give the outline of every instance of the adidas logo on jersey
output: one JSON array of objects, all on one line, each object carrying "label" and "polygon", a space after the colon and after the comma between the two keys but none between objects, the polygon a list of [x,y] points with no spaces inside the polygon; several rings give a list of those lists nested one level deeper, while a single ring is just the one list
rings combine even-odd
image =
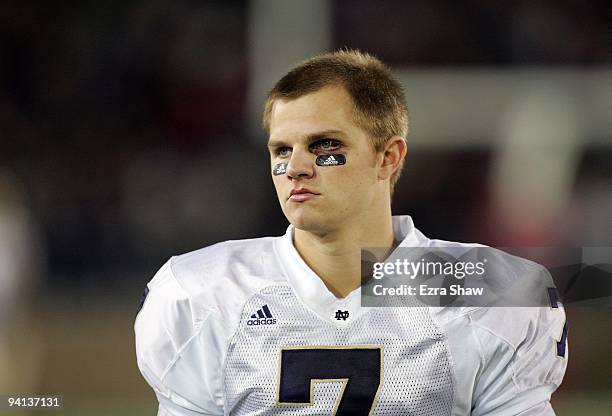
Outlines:
[{"label": "adidas logo on jersey", "polygon": [[274,319],[269,309],[267,304],[260,309],[256,311],[256,313],[251,315],[251,319],[247,320],[247,326],[264,325],[272,325],[277,323],[277,319]]}]

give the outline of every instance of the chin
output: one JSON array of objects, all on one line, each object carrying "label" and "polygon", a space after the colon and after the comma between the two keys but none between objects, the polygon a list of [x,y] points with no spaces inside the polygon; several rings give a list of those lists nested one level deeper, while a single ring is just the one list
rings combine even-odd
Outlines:
[{"label": "chin", "polygon": [[306,212],[311,210],[296,209],[291,212],[285,213],[288,220],[296,229],[309,232],[319,232],[329,228],[329,219],[320,213]]}]

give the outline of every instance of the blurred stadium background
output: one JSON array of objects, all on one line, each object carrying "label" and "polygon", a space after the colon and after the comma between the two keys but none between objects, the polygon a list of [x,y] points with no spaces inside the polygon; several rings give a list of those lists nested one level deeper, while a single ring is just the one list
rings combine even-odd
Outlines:
[{"label": "blurred stadium background", "polygon": [[[25,0],[0,3],[0,393],[48,393],[65,395],[64,415],[153,415],[156,400],[136,369],[132,325],[143,286],[168,257],[222,240],[281,234],[286,226],[270,181],[264,133],[259,122],[265,92],[291,65],[313,54],[343,47],[361,48],[388,62],[405,85],[412,121],[406,169],[395,193],[394,212],[412,214],[418,227],[431,237],[505,245],[612,246],[612,52],[609,2],[566,0],[457,1],[445,0],[384,1],[346,0],[169,1],[51,2]],[[564,384],[553,399],[558,415],[612,415],[612,307],[568,304],[570,361]]]}]

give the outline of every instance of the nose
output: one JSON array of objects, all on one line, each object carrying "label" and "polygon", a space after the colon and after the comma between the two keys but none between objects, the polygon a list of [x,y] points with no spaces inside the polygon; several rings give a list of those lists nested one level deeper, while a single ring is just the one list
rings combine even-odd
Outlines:
[{"label": "nose", "polygon": [[291,155],[289,162],[287,166],[287,176],[291,179],[295,179],[303,177],[308,179],[314,175],[314,159],[312,153],[306,150],[298,149],[294,148]]}]

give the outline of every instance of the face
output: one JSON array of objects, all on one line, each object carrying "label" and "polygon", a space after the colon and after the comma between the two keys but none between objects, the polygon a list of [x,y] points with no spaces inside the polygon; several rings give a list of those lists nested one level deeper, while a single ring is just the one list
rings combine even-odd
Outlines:
[{"label": "face", "polygon": [[[283,213],[297,229],[319,233],[323,233],[355,223],[373,204],[381,188],[377,167],[378,156],[370,143],[367,133],[355,124],[352,113],[352,100],[342,87],[327,87],[294,100],[275,102],[270,117],[270,137],[268,145],[270,153],[272,171],[280,163],[286,163],[286,173],[272,176]],[[317,156],[342,154],[346,159],[345,165],[329,166],[319,166],[315,163]]]}]

